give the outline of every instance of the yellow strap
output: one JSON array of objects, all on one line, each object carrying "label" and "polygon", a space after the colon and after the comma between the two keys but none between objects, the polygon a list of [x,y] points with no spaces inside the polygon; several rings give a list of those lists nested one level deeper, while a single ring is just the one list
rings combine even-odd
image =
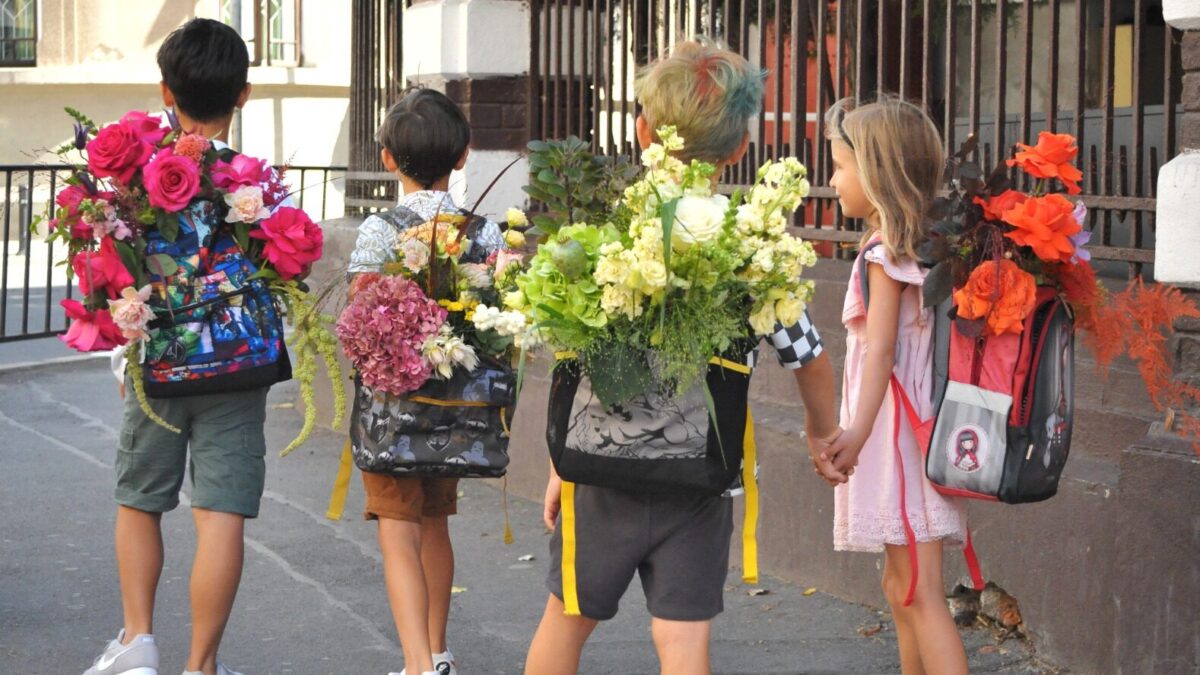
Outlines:
[{"label": "yellow strap", "polygon": [[575,565],[576,559],[576,518],[574,500],[575,485],[571,482],[563,481],[561,491],[561,512],[562,556],[561,561],[563,602],[565,607],[564,614],[570,616],[580,616],[580,611],[577,590],[576,569]]},{"label": "yellow strap", "polygon": [[745,364],[718,357],[714,357],[710,359],[709,364],[718,365],[724,368],[747,375],[751,374],[751,368]]},{"label": "yellow strap", "polygon": [[490,403],[478,401],[444,400],[417,395],[406,398],[408,401],[442,407],[491,407]]},{"label": "yellow strap", "polygon": [[571,349],[566,351],[559,351],[554,354],[556,360],[565,360],[577,358],[577,353]]},{"label": "yellow strap", "polygon": [[506,419],[507,415],[506,407],[502,406],[500,408],[500,420],[502,427],[503,433],[507,436],[511,436],[510,430]]},{"label": "yellow strap", "polygon": [[745,502],[742,538],[743,552],[743,582],[749,584],[758,584],[758,557],[756,531],[759,514],[759,494],[756,479],[756,450],[753,417],[748,406],[743,449],[742,481],[745,494]]},{"label": "yellow strap", "polygon": [[326,517],[331,520],[341,520],[343,513],[353,467],[353,461],[351,441],[347,439],[342,451]]},{"label": "yellow strap", "polygon": [[505,545],[511,545],[514,540],[510,522],[507,497],[507,475],[502,480],[502,506],[504,514],[504,541]]}]

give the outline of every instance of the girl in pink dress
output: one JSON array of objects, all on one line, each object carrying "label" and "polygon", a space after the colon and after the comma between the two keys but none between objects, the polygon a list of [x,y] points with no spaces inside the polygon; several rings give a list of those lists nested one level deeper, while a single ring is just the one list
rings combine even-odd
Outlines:
[{"label": "girl in pink dress", "polygon": [[[850,480],[835,487],[834,545],[836,550],[886,552],[882,586],[895,619],[903,673],[967,673],[966,653],[945,602],[942,575],[943,543],[961,547],[966,537],[966,514],[960,501],[940,495],[925,477],[923,455],[903,414],[897,442],[895,426],[898,404],[889,385],[893,373],[924,419],[931,415],[933,321],[930,311],[922,306],[922,285],[926,271],[914,261],[927,225],[926,213],[942,182],[943,147],[935,126],[920,108],[899,100],[889,99],[855,108],[842,101],[827,114],[834,173],[829,183],[836,190],[844,216],[863,219],[868,228],[863,249],[851,275],[843,312],[847,335],[841,415],[842,432],[822,455]],[[920,571],[910,605],[906,603],[916,560]],[[915,542],[915,556],[909,551],[905,514]],[[869,303],[863,297],[861,270],[866,271]]]}]

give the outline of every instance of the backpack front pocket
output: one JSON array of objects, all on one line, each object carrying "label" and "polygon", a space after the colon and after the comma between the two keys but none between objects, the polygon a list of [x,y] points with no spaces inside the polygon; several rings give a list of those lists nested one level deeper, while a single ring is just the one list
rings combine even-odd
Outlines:
[{"label": "backpack front pocket", "polygon": [[1008,417],[1013,401],[1011,396],[951,380],[947,385],[943,402],[935,424],[926,463],[927,476],[941,492],[963,496],[994,498],[1000,485],[1004,469]]}]

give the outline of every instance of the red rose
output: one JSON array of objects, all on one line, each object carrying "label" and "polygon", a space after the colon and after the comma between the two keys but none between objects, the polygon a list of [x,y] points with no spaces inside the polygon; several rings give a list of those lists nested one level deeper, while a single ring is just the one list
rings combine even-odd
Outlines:
[{"label": "red rose", "polygon": [[89,312],[79,301],[67,299],[60,303],[72,321],[67,333],[58,337],[67,345],[79,351],[85,352],[110,350],[120,345],[125,344],[126,340],[106,309]]},{"label": "red rose", "polygon": [[264,249],[264,257],[284,280],[291,279],[299,275],[322,256],[323,242],[323,232],[301,209],[283,206],[268,218],[259,223],[259,227],[252,231],[249,236],[266,242]]},{"label": "red rose", "polygon": [[86,297],[99,290],[105,290],[110,299],[119,298],[122,290],[134,284],[135,280],[122,262],[111,237],[103,238],[98,252],[82,251],[71,261],[82,294]]},{"label": "red rose", "polygon": [[171,148],[164,148],[158,152],[154,159],[144,169],[143,176],[148,198],[151,206],[173,213],[183,210],[198,193],[200,186],[200,171],[196,163],[188,157],[174,154]]},{"label": "red rose", "polygon": [[128,185],[138,170],[149,161],[157,145],[168,131],[158,128],[158,120],[140,112],[135,111],[126,114],[119,122],[103,127],[92,140],[87,143],[88,169],[97,178],[112,178],[121,184]]}]

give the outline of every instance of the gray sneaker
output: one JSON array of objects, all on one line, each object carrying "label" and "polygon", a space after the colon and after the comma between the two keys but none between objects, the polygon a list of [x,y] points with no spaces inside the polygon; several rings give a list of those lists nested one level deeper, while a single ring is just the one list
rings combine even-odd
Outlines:
[{"label": "gray sneaker", "polygon": [[100,655],[94,660],[93,665],[82,675],[158,675],[159,655],[154,636],[146,634],[137,635],[126,645],[122,645],[125,635],[123,628],[115,640],[111,641]]},{"label": "gray sneaker", "polygon": [[[230,670],[223,663],[218,662],[217,664],[216,675],[242,675],[242,673]],[[203,675],[203,671],[185,671],[182,675]]]}]

